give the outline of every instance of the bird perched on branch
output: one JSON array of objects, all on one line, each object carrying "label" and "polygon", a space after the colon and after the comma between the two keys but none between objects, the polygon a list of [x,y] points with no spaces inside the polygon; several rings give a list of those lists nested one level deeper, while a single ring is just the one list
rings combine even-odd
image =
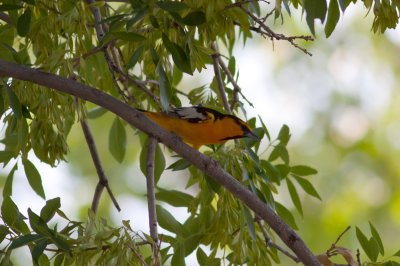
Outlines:
[{"label": "bird perched on branch", "polygon": [[259,139],[251,130],[248,124],[234,115],[224,114],[212,109],[201,106],[193,106],[189,107],[182,107],[171,110],[166,113],[162,112],[152,112],[138,109],[151,120],[167,130],[176,134],[185,142],[189,144],[196,149],[203,145],[212,144],[219,144],[231,139],[250,137],[259,140]]}]

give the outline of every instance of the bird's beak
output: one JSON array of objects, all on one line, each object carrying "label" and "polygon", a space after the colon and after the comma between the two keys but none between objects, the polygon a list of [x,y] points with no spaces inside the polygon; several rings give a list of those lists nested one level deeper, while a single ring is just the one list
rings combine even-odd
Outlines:
[{"label": "bird's beak", "polygon": [[255,134],[251,131],[249,131],[244,134],[245,136],[250,138],[256,141],[260,141],[261,139]]}]

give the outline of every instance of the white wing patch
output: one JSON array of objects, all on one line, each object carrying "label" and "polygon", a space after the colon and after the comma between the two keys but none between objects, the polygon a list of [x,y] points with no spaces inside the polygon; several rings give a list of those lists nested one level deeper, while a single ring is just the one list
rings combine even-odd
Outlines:
[{"label": "white wing patch", "polygon": [[204,114],[198,111],[198,109],[194,107],[181,107],[183,108],[178,108],[172,111],[176,114],[176,115],[183,119],[203,121],[208,119],[208,117]]}]

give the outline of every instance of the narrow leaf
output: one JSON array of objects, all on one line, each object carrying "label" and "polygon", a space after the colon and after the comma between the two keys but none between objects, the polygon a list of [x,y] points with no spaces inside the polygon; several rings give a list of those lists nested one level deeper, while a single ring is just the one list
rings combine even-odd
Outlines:
[{"label": "narrow leaf", "polygon": [[294,176],[296,180],[306,193],[320,200],[322,200],[320,196],[314,187],[311,182],[310,182],[306,179],[302,178],[298,176]]},{"label": "narrow leaf", "polygon": [[181,158],[169,166],[168,165],[167,169],[171,169],[173,171],[178,171],[186,169],[189,167],[190,167],[191,163],[186,160],[182,158]]},{"label": "narrow leaf", "polygon": [[278,138],[280,141],[280,143],[286,146],[290,139],[290,130],[288,126],[284,124],[281,128],[279,134],[278,133]]},{"label": "narrow leaf", "polygon": [[17,238],[12,241],[9,247],[9,249],[13,249],[18,248],[31,243],[40,239],[43,239],[43,236],[36,234],[29,234]]},{"label": "narrow leaf", "polygon": [[31,9],[29,8],[27,8],[23,14],[18,18],[17,25],[17,30],[18,34],[22,37],[25,37],[28,33],[30,28],[31,18]]},{"label": "narrow leaf", "polygon": [[189,13],[189,14],[182,18],[182,22],[187,25],[191,26],[195,26],[200,25],[206,22],[206,18],[205,14],[201,11],[196,11]]},{"label": "narrow leaf", "polygon": [[22,109],[21,104],[18,98],[14,92],[10,87],[11,86],[6,85],[6,89],[8,97],[10,102],[10,106],[13,111],[14,115],[18,118],[22,118]]},{"label": "narrow leaf", "polygon": [[161,206],[156,204],[156,208],[157,218],[160,226],[166,230],[176,234],[177,235],[182,235],[182,224],[177,221],[172,214],[165,209]]},{"label": "narrow leaf", "polygon": [[284,206],[278,202],[275,201],[275,209],[279,216],[289,224],[294,230],[298,230],[294,217],[290,211]]},{"label": "narrow leaf", "polygon": [[132,55],[127,64],[127,67],[128,69],[134,67],[137,63],[144,50],[144,46],[140,46],[139,48],[135,50],[135,51]]},{"label": "narrow leaf", "polygon": [[256,239],[256,234],[255,230],[254,221],[252,216],[250,212],[247,207],[244,206],[242,210],[244,217],[245,218],[247,227],[249,231],[249,233],[251,237],[255,242]]},{"label": "narrow leaf", "polygon": [[56,212],[61,206],[59,197],[52,199],[46,201],[46,205],[42,208],[40,215],[41,218],[46,222],[50,221],[55,214]]},{"label": "narrow leaf", "polygon": [[109,150],[110,152],[116,160],[120,163],[123,161],[126,152],[126,148],[127,138],[125,128],[120,120],[117,116],[114,120],[110,130],[109,137]]},{"label": "narrow leaf", "polygon": [[327,10],[327,5],[326,0],[305,0],[304,3],[304,9],[306,12],[306,20],[312,34],[315,35],[315,31],[314,22],[315,19],[320,19],[322,23],[324,22]]},{"label": "narrow leaf", "polygon": [[164,44],[167,49],[171,54],[174,62],[178,68],[182,71],[191,75],[193,74],[193,72],[191,68],[190,58],[186,55],[185,51],[178,45],[174,42],[170,41],[166,34],[162,33],[162,39]]},{"label": "narrow leaf", "polygon": [[164,111],[168,110],[169,108],[170,101],[172,96],[172,90],[167,75],[164,70],[161,64],[162,63],[158,63],[156,70],[157,74],[159,75],[160,85],[160,98],[162,107]]},{"label": "narrow leaf", "polygon": [[379,252],[383,257],[384,255],[384,248],[383,243],[380,236],[378,232],[371,222],[369,222],[370,228],[371,233],[373,238],[374,238],[377,243],[379,247]]},{"label": "narrow leaf", "polygon": [[7,226],[3,225],[0,225],[0,244],[10,232],[10,231]]},{"label": "narrow leaf", "polygon": [[9,173],[5,182],[5,184],[3,190],[3,198],[12,196],[12,188],[14,173],[17,169],[18,167],[17,163],[16,163]]},{"label": "narrow leaf", "polygon": [[96,107],[88,111],[87,117],[90,119],[95,119],[99,117],[100,117],[107,112],[107,109],[106,109],[102,107],[98,106],[99,107]]},{"label": "narrow leaf", "polygon": [[329,37],[335,28],[340,17],[340,13],[339,6],[337,0],[330,0],[329,4],[327,21],[325,27],[325,34],[327,38]]},{"label": "narrow leaf", "polygon": [[40,174],[33,163],[26,158],[23,158],[22,161],[24,168],[25,173],[29,183],[33,190],[40,196],[44,199],[45,199],[45,195],[42,183],[42,179]]},{"label": "narrow leaf", "polygon": [[297,191],[291,180],[288,177],[286,180],[289,193],[293,203],[298,211],[301,215],[302,217],[303,215],[302,205]]},{"label": "narrow leaf", "polygon": [[160,189],[159,187],[159,191],[155,194],[157,199],[157,200],[166,202],[167,203],[175,207],[189,207],[194,199],[192,195],[175,190],[168,190]]},{"label": "narrow leaf", "polygon": [[363,233],[357,226],[356,228],[356,236],[362,248],[368,257],[369,257],[373,262],[375,258],[376,259],[374,255],[375,252],[372,250],[368,239],[367,238]]},{"label": "narrow leaf", "polygon": [[299,176],[305,176],[314,175],[318,173],[317,170],[314,169],[308,166],[302,165],[298,165],[290,168],[290,171],[294,174],[298,175]]}]

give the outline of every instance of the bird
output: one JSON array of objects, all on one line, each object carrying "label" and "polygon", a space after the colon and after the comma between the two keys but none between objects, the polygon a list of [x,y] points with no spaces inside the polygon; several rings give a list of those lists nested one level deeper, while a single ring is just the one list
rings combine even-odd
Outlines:
[{"label": "bird", "polygon": [[138,109],[140,111],[148,118],[165,129],[177,135],[186,143],[190,145],[195,149],[199,149],[202,145],[219,144],[226,142],[227,140],[248,137],[259,140],[258,136],[253,133],[249,125],[239,118],[233,115],[221,113],[213,109],[201,106],[200,104],[195,106],[181,107],[170,110],[167,112],[155,112]]}]

